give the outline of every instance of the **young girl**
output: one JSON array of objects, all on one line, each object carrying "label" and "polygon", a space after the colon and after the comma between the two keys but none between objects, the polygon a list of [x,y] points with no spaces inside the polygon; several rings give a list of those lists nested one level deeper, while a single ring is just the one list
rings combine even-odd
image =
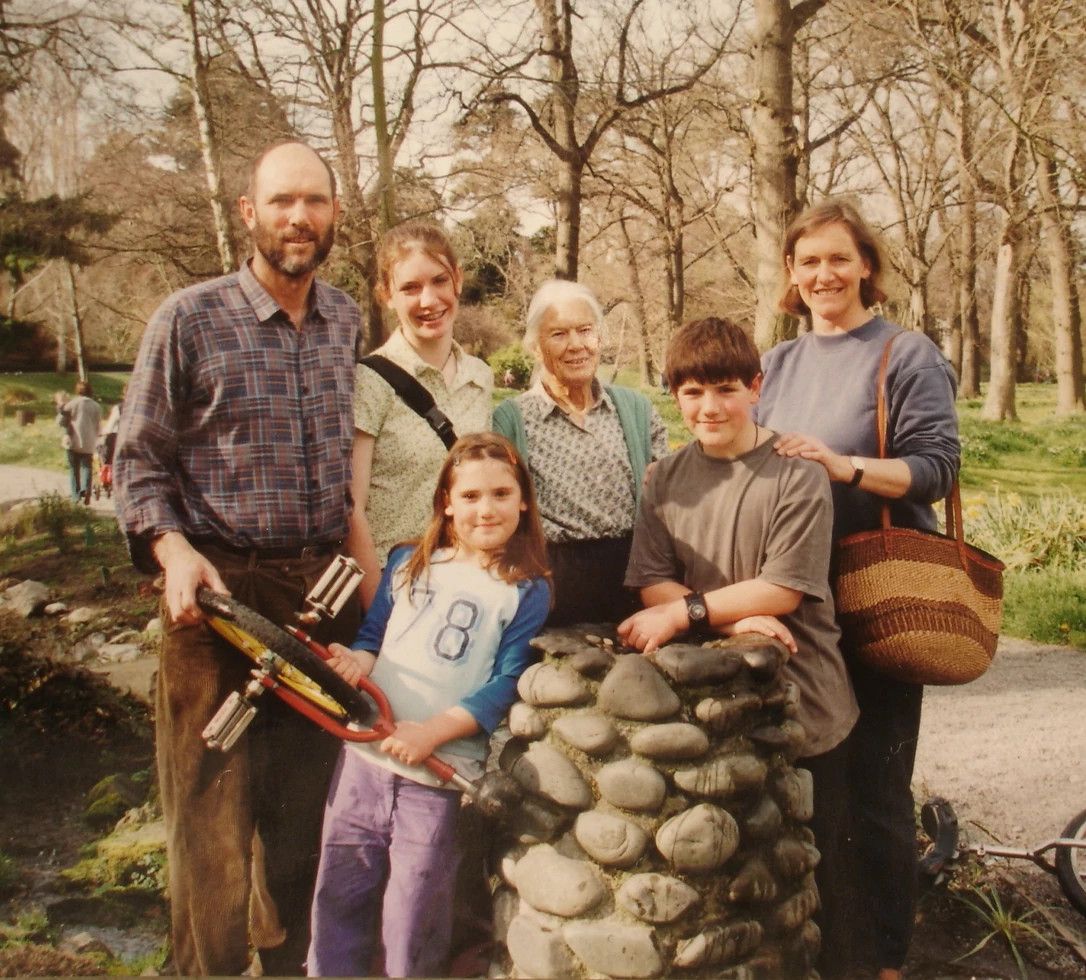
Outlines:
[{"label": "young girl", "polygon": [[544,623],[551,602],[544,540],[528,471],[510,443],[497,434],[479,433],[458,439],[440,470],[429,527],[418,544],[394,548],[367,617],[351,649],[333,643],[331,664],[351,683],[368,674],[389,698],[397,724],[394,734],[378,743],[346,743],[340,755],[326,804],[320,864],[314,898],[308,969],[311,976],[361,976],[370,973],[376,920],[380,909],[386,974],[390,976],[441,976],[449,948],[458,855],[455,828],[461,798],[416,764],[435,751],[470,780],[481,775],[489,736],[514,701],[517,679],[535,658],[528,643]]},{"label": "young girl", "polygon": [[[428,221],[412,220],[390,229],[378,245],[377,296],[396,315],[397,327],[386,343],[375,351],[408,372],[425,387],[459,434],[490,429],[492,370],[482,361],[465,353],[452,338],[463,278],[454,250],[442,229]],[[370,368],[361,364],[357,370],[355,402],[355,436],[352,457],[352,493],[354,504],[348,542],[350,553],[366,572],[361,588],[364,605],[370,606],[393,543],[419,537],[429,517],[430,487],[446,453],[445,445],[428,424],[396,395],[391,386]]]}]

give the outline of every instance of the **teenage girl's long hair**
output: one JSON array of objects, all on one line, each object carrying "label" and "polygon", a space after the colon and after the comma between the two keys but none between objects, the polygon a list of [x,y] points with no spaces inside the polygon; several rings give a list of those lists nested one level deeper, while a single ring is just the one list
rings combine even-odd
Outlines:
[{"label": "teenage girl's long hair", "polygon": [[516,477],[526,509],[521,512],[517,528],[501,552],[494,556],[488,567],[507,583],[535,577],[551,578],[546,552],[546,545],[530,475],[525,464],[509,441],[496,433],[485,432],[461,436],[451,448],[440,471],[433,497],[433,513],[428,527],[404,566],[409,590],[427,570],[436,552],[444,548],[456,548],[456,542],[451,520],[445,513],[455,468],[465,462],[480,460],[496,460],[509,465]]}]

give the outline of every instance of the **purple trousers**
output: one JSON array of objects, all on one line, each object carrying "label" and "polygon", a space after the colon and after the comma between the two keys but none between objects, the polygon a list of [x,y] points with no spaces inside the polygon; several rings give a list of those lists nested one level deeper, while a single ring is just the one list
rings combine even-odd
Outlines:
[{"label": "purple trousers", "polygon": [[324,818],[320,861],[311,916],[311,942],[307,963],[308,976],[365,976],[370,974],[379,912],[386,975],[390,977],[443,976],[450,946],[455,878],[459,859],[455,833],[460,803],[460,793],[424,786],[361,758],[346,745],[340,754],[331,783]]}]

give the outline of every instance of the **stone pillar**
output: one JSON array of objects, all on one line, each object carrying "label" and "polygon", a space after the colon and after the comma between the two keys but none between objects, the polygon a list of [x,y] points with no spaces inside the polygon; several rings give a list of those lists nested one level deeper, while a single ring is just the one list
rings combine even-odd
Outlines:
[{"label": "stone pillar", "polygon": [[747,636],[698,645],[671,644],[650,657],[616,651],[613,640],[574,630],[549,630],[533,642],[545,658],[522,676],[508,723],[513,737],[501,751],[498,764],[527,792],[501,852],[495,891],[496,932],[508,955],[494,961],[491,977],[805,976],[817,953],[820,933],[810,918],[818,903],[812,873],[819,856],[804,822],[812,816],[812,783],[809,773],[790,765],[805,734],[793,716],[799,691],[779,676],[784,648],[767,638]]}]

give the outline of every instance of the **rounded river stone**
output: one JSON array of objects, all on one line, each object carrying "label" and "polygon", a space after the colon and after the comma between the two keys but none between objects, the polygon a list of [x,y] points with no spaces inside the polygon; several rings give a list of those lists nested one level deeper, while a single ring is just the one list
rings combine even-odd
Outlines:
[{"label": "rounded river stone", "polygon": [[630,876],[622,885],[615,896],[618,904],[643,921],[658,923],[669,923],[678,919],[699,901],[699,894],[694,888],[677,878],[657,873],[644,873]]},{"label": "rounded river stone", "polygon": [[672,866],[681,871],[700,872],[713,870],[723,865],[736,851],[739,841],[739,831],[735,819],[727,812],[710,804],[700,804],[664,822],[656,832],[655,839],[657,849]]},{"label": "rounded river stone", "polygon": [[654,721],[672,717],[680,708],[680,699],[649,660],[640,654],[627,654],[616,657],[615,664],[600,685],[597,700],[599,707],[610,714],[621,718],[644,721]]},{"label": "rounded river stone", "polygon": [[717,648],[708,648],[686,644],[668,644],[657,651],[652,657],[657,665],[677,683],[688,685],[720,683],[729,680],[741,670],[743,663],[741,655]]},{"label": "rounded river stone", "polygon": [[520,896],[532,907],[541,911],[568,918],[582,915],[599,905],[608,892],[596,868],[588,862],[563,857],[551,845],[543,844],[531,848],[517,864],[514,872],[516,887]]},{"label": "rounded river stone", "polygon": [[579,815],[574,825],[574,836],[582,848],[599,863],[609,867],[627,868],[636,863],[645,851],[649,841],[649,834],[639,826],[618,816],[597,811],[586,811]]},{"label": "rounded river stone", "polygon": [[546,725],[541,715],[534,708],[522,701],[518,701],[511,706],[508,718],[508,726],[512,735],[530,740],[539,740],[546,732]]},{"label": "rounded river stone", "polygon": [[763,929],[759,923],[752,921],[740,921],[710,927],[698,935],[679,943],[673,963],[678,968],[688,968],[721,965],[733,962],[755,950],[762,941]]},{"label": "rounded river stone", "polygon": [[697,758],[704,755],[709,749],[709,737],[703,730],[689,723],[670,723],[648,726],[635,733],[630,740],[630,746],[633,751],[648,758],[677,759]]},{"label": "rounded river stone", "polygon": [[808,822],[813,815],[814,794],[813,777],[807,769],[789,769],[777,773],[772,780],[772,787],[774,795],[783,812],[794,819],[803,822]]},{"label": "rounded river stone", "polygon": [[696,768],[678,770],[674,774],[675,783],[682,789],[698,795],[719,798],[724,798],[761,787],[766,777],[767,768],[765,763],[751,755],[739,755],[722,758],[716,758]]},{"label": "rounded river stone", "polygon": [[529,916],[517,915],[510,923],[506,937],[506,945],[510,955],[517,967],[518,975],[531,978],[570,977],[577,975],[576,962],[559,929],[550,927]]},{"label": "rounded river stone", "polygon": [[695,714],[698,719],[708,726],[711,731],[718,733],[728,733],[740,724],[750,714],[762,706],[762,699],[757,695],[749,692],[735,695],[731,697],[721,697],[707,698],[699,701],[695,707]]},{"label": "rounded river stone", "polygon": [[515,760],[510,771],[512,776],[529,791],[552,801],[562,806],[585,810],[593,804],[593,796],[590,788],[573,762],[556,749],[544,743],[536,742],[530,745],[526,752]]},{"label": "rounded river stone", "polygon": [[625,759],[603,766],[596,774],[596,782],[601,795],[615,806],[634,811],[654,811],[659,809],[665,799],[667,787],[663,775],[651,766],[633,759]]},{"label": "rounded river stone", "polygon": [[591,697],[589,689],[579,674],[567,667],[546,663],[539,663],[528,668],[518,681],[517,690],[522,700],[537,707],[554,707],[575,705],[583,703]]},{"label": "rounded river stone", "polygon": [[571,668],[582,674],[592,678],[598,678],[602,676],[609,670],[613,663],[614,657],[612,653],[598,647],[591,647],[570,657],[568,663]]},{"label": "rounded river stone", "polygon": [[563,715],[553,723],[553,729],[562,739],[572,746],[590,755],[603,755],[610,751],[618,740],[618,733],[609,719],[604,715],[594,712]]},{"label": "rounded river stone", "polygon": [[659,976],[662,971],[663,963],[652,939],[652,931],[648,927],[624,924],[607,920],[596,920],[589,922],[569,922],[563,928],[564,938],[589,971],[615,978],[643,978]]}]

